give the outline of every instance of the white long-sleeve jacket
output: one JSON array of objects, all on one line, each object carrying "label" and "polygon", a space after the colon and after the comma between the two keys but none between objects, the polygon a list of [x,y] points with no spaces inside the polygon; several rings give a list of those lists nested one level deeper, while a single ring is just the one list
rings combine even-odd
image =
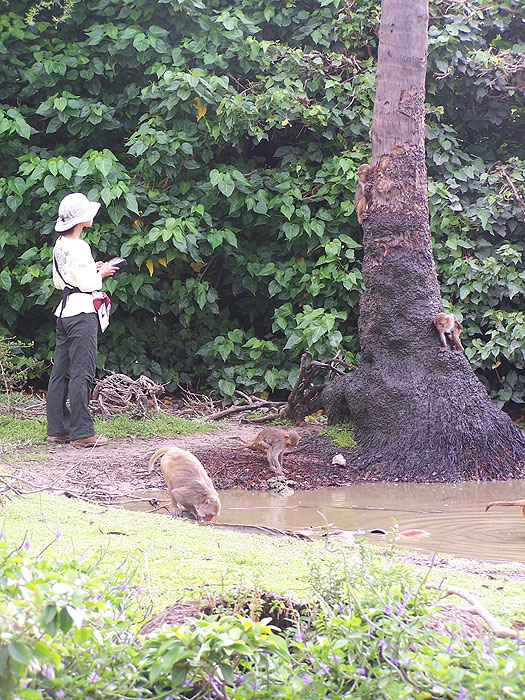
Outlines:
[{"label": "white long-sleeve jacket", "polygon": [[[83,293],[73,293],[68,296],[61,318],[70,317],[82,313],[95,313],[91,292],[102,289],[102,276],[97,270],[89,245],[84,239],[74,239],[61,236],[56,241],[53,251],[53,255],[61,275],[69,286],[79,288]],[[65,286],[53,263],[53,283],[57,289],[63,290]],[[60,316],[62,301],[54,312],[56,316]]]}]

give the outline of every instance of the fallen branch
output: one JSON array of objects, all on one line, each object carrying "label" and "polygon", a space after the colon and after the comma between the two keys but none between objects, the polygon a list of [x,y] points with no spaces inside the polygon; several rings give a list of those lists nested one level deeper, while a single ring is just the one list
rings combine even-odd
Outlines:
[{"label": "fallen branch", "polygon": [[[495,617],[485,607],[481,602],[468,592],[454,586],[448,586],[442,593],[442,598],[452,595],[456,595],[470,603],[470,607],[464,607],[459,609],[481,617],[496,637],[503,638],[517,638],[519,633],[515,630],[501,626]],[[436,588],[439,590],[437,586],[428,586],[431,588]]]},{"label": "fallen branch", "polygon": [[[270,422],[281,417],[281,411],[274,411],[263,416],[256,418],[251,418],[241,417],[240,420],[241,423],[260,424]],[[285,404],[283,404],[284,409]]]},{"label": "fallen branch", "polygon": [[286,402],[277,402],[265,400],[261,401],[258,401],[247,404],[233,406],[227,409],[209,415],[204,417],[204,420],[218,420],[223,418],[240,412],[257,410],[261,408],[270,407],[284,407]]},{"label": "fallen branch", "polygon": [[0,493],[11,490],[18,495],[27,495],[44,491],[53,490],[55,484],[66,476],[69,472],[78,467],[80,463],[75,463],[58,476],[47,486],[27,491],[23,491],[16,489],[13,485],[6,482],[7,478],[22,482],[32,487],[34,484],[28,480],[16,475],[10,474],[0,474],[0,480],[7,488],[0,491]]}]

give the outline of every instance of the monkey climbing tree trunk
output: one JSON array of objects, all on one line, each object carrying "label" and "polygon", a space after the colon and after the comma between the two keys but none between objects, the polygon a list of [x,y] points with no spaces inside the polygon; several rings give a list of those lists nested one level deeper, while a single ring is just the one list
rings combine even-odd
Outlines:
[{"label": "monkey climbing tree trunk", "polygon": [[465,356],[449,349],[442,353],[433,317],[444,310],[431,249],[424,139],[424,112],[428,11],[428,0],[382,0],[376,92],[372,126],[372,162],[362,177],[366,207],[362,213],[365,291],[360,302],[359,329],[361,359],[359,368],[352,374],[332,380],[321,397],[331,422],[353,422],[362,466],[370,478],[425,481],[511,478],[522,476],[525,468],[525,439],[507,415],[491,403],[488,394],[474,374]]}]

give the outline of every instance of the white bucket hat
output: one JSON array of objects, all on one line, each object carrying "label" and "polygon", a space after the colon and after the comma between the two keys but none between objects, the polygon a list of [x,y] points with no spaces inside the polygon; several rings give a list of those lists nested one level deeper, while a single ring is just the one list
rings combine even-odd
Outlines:
[{"label": "white bucket hat", "polygon": [[55,231],[62,232],[67,230],[80,223],[91,221],[97,213],[100,207],[100,203],[91,201],[83,193],[71,193],[62,199],[59,206],[59,213],[57,221],[55,225]]}]

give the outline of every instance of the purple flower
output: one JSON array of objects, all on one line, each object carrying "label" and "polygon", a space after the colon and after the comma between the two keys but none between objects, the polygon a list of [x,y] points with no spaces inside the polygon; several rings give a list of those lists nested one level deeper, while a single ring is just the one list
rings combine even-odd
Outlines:
[{"label": "purple flower", "polygon": [[304,672],[299,674],[299,676],[306,686],[307,686],[314,682],[314,680],[312,676],[308,673]]},{"label": "purple flower", "polygon": [[96,683],[98,681],[99,677],[98,673],[96,671],[92,671],[86,679],[92,683]]},{"label": "purple flower", "polygon": [[4,530],[0,531],[0,540],[4,539],[5,535],[4,531],[2,531]]},{"label": "purple flower", "polygon": [[324,662],[319,662],[319,673],[324,674],[329,673],[330,669],[330,667]]},{"label": "purple flower", "polygon": [[234,682],[236,685],[240,685],[245,681],[246,677],[246,675],[242,673],[241,673],[234,677]]},{"label": "purple flower", "polygon": [[408,603],[412,598],[410,594],[411,593],[405,592],[403,596],[403,602]]},{"label": "purple flower", "polygon": [[344,607],[343,603],[339,602],[338,602],[336,606],[336,608],[337,612],[341,613],[344,611]]},{"label": "purple flower", "polygon": [[397,605],[396,608],[396,612],[398,615],[402,615],[405,611],[405,607],[402,605]]},{"label": "purple flower", "polygon": [[260,687],[260,682],[259,680],[255,680],[250,683],[250,687],[253,689],[259,689]]},{"label": "purple flower", "polygon": [[387,642],[383,639],[380,639],[378,643],[378,647],[382,650],[380,651],[384,651],[388,646]]},{"label": "purple flower", "polygon": [[393,613],[393,609],[392,605],[389,604],[384,607],[384,612],[388,615],[392,615]]},{"label": "purple flower", "polygon": [[29,539],[28,539],[23,542],[23,547],[25,550],[29,550],[31,547],[31,543]]},{"label": "purple flower", "polygon": [[356,670],[356,674],[364,676],[365,674],[366,676],[366,672],[365,668],[361,667],[357,667]]},{"label": "purple flower", "polygon": [[55,537],[58,541],[62,536],[62,534],[60,530],[57,530],[55,534]]},{"label": "purple flower", "polygon": [[58,700],[59,700],[65,696],[65,691],[62,689],[61,689],[57,691],[56,696]]},{"label": "purple flower", "polygon": [[300,630],[298,629],[295,634],[294,636],[294,640],[299,642],[303,642],[304,640],[304,633]]},{"label": "purple flower", "polygon": [[53,678],[54,675],[52,669],[45,665],[41,667],[41,672],[44,677],[49,678]]},{"label": "purple flower", "polygon": [[170,695],[169,695],[163,700],[174,700],[174,698]]},{"label": "purple flower", "polygon": [[341,659],[342,658],[338,655],[331,655],[328,660],[332,663],[335,664],[336,664],[340,663]]},{"label": "purple flower", "polygon": [[143,592],[143,590],[141,586],[140,585],[136,585],[134,588],[134,589],[138,595],[141,595]]},{"label": "purple flower", "polygon": [[458,691],[458,700],[465,700],[465,699],[467,696],[467,691],[464,687],[460,687]]}]

